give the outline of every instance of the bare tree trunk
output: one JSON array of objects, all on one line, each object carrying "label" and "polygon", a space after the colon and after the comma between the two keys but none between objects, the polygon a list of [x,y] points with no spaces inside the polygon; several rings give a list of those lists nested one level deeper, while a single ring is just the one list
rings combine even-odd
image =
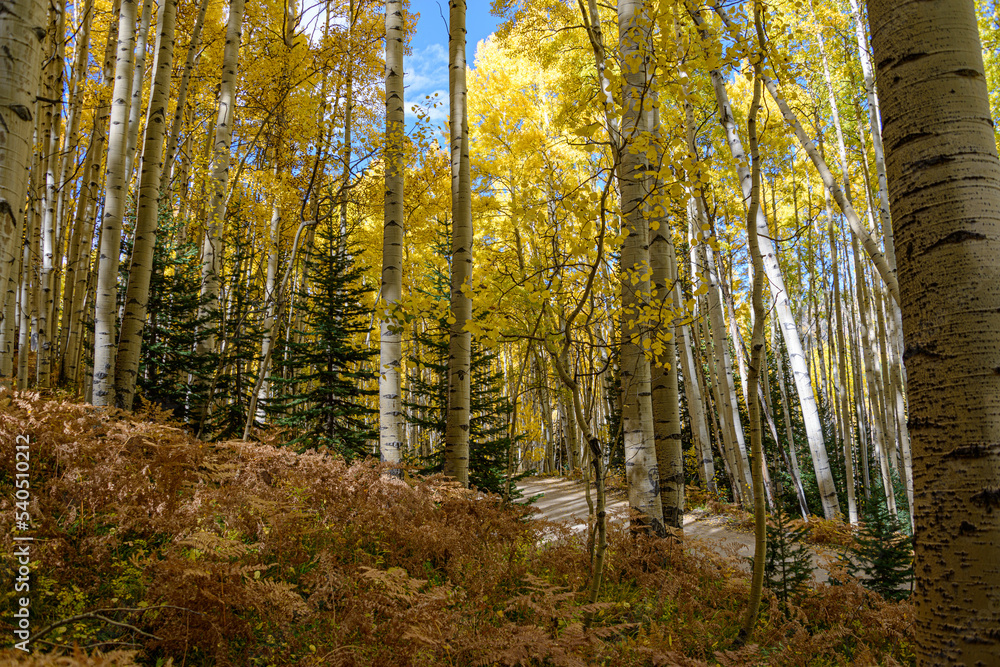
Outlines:
[{"label": "bare tree trunk", "polygon": [[382,299],[386,312],[380,326],[380,377],[379,383],[380,439],[381,460],[397,464],[401,459],[403,432],[403,414],[401,404],[401,383],[400,370],[402,362],[401,325],[388,313],[402,295],[403,246],[405,229],[403,207],[404,181],[403,134],[404,130],[403,9],[402,0],[386,0],[386,128],[385,213],[383,234],[382,281]]},{"label": "bare tree trunk", "polygon": [[[209,314],[219,312],[220,281],[222,272],[223,242],[222,234],[226,210],[226,191],[228,186],[231,156],[231,145],[234,127],[238,58],[241,42],[245,0],[231,0],[230,4],[218,102],[218,112],[215,126],[211,177],[212,187],[212,196],[208,211],[202,249],[201,274],[201,293],[206,303],[199,315],[200,320]],[[199,340],[197,353],[203,355],[215,352],[217,343],[215,333],[209,333]],[[202,405],[196,407],[195,414],[196,422],[202,422],[210,410],[212,399],[210,389]]]},{"label": "bare tree trunk", "polygon": [[[24,203],[28,185],[28,170],[32,160],[34,119],[42,59],[42,45],[47,29],[46,5],[40,0],[5,0],[0,6],[0,46],[9,62],[0,75],[0,117],[4,130],[0,135],[0,196],[0,286],[6,286],[22,248],[20,238],[16,236],[19,218],[25,214]],[[5,298],[5,293],[0,293],[0,299]]]},{"label": "bare tree trunk", "polygon": [[118,25],[118,42],[107,157],[105,210],[102,222],[99,268],[95,300],[94,365],[91,401],[96,406],[114,406],[114,368],[116,349],[117,280],[122,222],[126,203],[127,189],[125,170],[129,107],[131,91],[136,15],[136,0],[122,0]]},{"label": "bare tree trunk", "polygon": [[452,200],[451,313],[450,319],[448,373],[448,404],[445,440],[444,473],[468,487],[471,370],[471,333],[465,328],[472,316],[471,299],[465,290],[471,287],[473,264],[472,244],[473,238],[471,207],[471,182],[466,92],[466,0],[450,0],[449,72],[450,90],[450,128]]},{"label": "bare tree trunk", "polygon": [[1000,408],[1000,234],[1000,170],[974,3],[963,0],[930,2],[868,0],[873,51],[880,88],[889,193],[898,254],[914,468],[915,633],[917,665],[994,664],[1000,654],[1000,539]]},{"label": "bare tree trunk", "polygon": [[166,176],[161,179],[162,190],[168,188],[174,174],[172,170],[183,122],[183,118],[191,74],[195,67],[201,44],[201,35],[203,29],[208,0],[200,0],[198,13],[193,26],[185,64],[181,78],[177,88],[176,106],[173,117],[170,134],[166,144],[161,172]]},{"label": "bare tree trunk", "polygon": [[[651,368],[644,351],[650,342],[647,326],[642,323],[642,311],[651,291],[648,225],[642,217],[643,203],[642,163],[645,158],[623,146],[618,174],[623,231],[626,235],[621,250],[621,375],[624,395],[622,415],[626,470],[630,506],[645,515],[647,524],[656,534],[663,531],[663,520],[655,446],[651,394]],[[647,89],[649,50],[649,21],[641,0],[618,0],[619,46],[623,62],[623,113],[621,129],[623,145],[633,142],[646,127],[644,105]]]},{"label": "bare tree trunk", "polygon": [[[816,401],[797,328],[763,210],[759,207],[756,212],[756,221],[761,252],[768,281],[774,301],[774,310],[779,322],[788,353],[809,443],[825,518],[833,518],[840,512],[837,494],[830,468]],[[727,143],[735,162],[744,198],[749,196],[751,175],[741,143],[721,72],[713,70],[711,74],[722,125],[726,133]],[[692,14],[700,26],[703,20],[696,14]]]},{"label": "bare tree trunk", "polygon": [[143,0],[143,4],[136,36],[136,47],[131,90],[132,98],[129,110],[128,133],[127,144],[125,156],[125,180],[126,188],[130,187],[136,154],[138,137],[142,111],[143,87],[149,30],[151,21],[152,5],[152,0]]},{"label": "bare tree trunk", "polygon": [[117,406],[129,410],[133,405],[142,341],[142,333],[146,318],[154,251],[156,243],[160,205],[161,159],[166,122],[174,41],[174,31],[177,0],[161,0],[158,15],[156,50],[153,66],[154,78],[151,88],[139,184],[139,193],[133,250],[115,372],[115,393]]}]

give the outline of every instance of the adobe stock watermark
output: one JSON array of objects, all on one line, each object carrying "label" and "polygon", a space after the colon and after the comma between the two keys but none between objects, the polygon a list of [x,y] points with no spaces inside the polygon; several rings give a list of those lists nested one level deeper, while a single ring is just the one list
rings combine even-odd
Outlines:
[{"label": "adobe stock watermark", "polygon": [[29,505],[31,496],[30,489],[30,445],[28,436],[18,435],[15,441],[15,470],[14,501],[15,513],[14,556],[16,560],[16,575],[14,581],[15,594],[13,620],[14,628],[15,648],[28,652],[31,633],[30,626],[30,564],[32,536],[23,534],[30,530],[30,520]]}]

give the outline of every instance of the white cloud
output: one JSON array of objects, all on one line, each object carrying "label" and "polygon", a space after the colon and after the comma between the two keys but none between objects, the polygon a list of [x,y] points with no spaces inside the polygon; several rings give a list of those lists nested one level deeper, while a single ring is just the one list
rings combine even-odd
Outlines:
[{"label": "white cloud", "polygon": [[404,63],[404,83],[406,100],[410,103],[425,104],[425,96],[448,89],[448,56],[447,49],[441,45],[435,43],[413,51],[412,55],[405,58]]}]

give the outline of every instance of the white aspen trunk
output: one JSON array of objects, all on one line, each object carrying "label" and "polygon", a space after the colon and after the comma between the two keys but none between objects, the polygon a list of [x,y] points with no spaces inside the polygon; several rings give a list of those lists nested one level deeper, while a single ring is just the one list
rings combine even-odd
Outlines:
[{"label": "white aspen trunk", "polygon": [[[9,274],[8,281],[4,288],[2,329],[0,327],[0,385],[9,388],[13,388],[15,379],[13,358],[16,347],[15,325],[20,306],[18,296],[20,273],[27,270],[27,266],[22,264],[23,252],[18,252],[17,261]],[[20,239],[23,234],[24,216],[19,216],[14,237]]]},{"label": "white aspen trunk", "polygon": [[825,186],[832,196],[847,219],[853,233],[857,236],[890,293],[898,304],[899,290],[897,281],[876,241],[861,221],[852,204],[842,189],[836,182],[825,161],[820,155],[813,141],[807,134],[787,103],[779,93],[775,82],[765,77],[765,83],[770,94],[777,104],[785,119],[792,127],[800,143],[813,162]]},{"label": "white aspen trunk", "polygon": [[644,194],[641,171],[645,155],[634,154],[628,147],[646,127],[643,105],[646,89],[648,64],[649,22],[640,0],[619,0],[617,6],[623,87],[622,145],[618,170],[623,232],[627,235],[621,249],[621,376],[624,394],[622,412],[626,472],[630,506],[645,515],[644,521],[657,535],[663,532],[663,520],[655,446],[651,394],[651,368],[645,353],[650,341],[646,325],[642,324],[642,311],[651,292],[648,226],[642,216]]},{"label": "white aspen trunk", "polygon": [[154,251],[156,243],[160,202],[161,160],[167,114],[173,51],[177,0],[162,0],[158,13],[156,48],[153,66],[153,81],[151,86],[139,185],[139,195],[132,258],[115,371],[115,393],[117,406],[131,411],[133,405],[142,341],[142,333],[146,318]]},{"label": "white aspen trunk", "polygon": [[[792,128],[799,142],[815,166],[825,186],[832,196],[847,219],[852,231],[861,241],[865,250],[894,299],[899,303],[899,291],[895,276],[877,243],[862,223],[847,195],[836,182],[825,161],[818,151],[814,142],[807,134],[796,116],[779,92],[775,81],[764,75],[763,80],[768,91],[777,104],[785,120]],[[735,28],[724,11],[716,11],[730,32]]]},{"label": "white aspen trunk", "polygon": [[176,154],[183,122],[187,93],[192,72],[196,66],[201,44],[201,35],[203,29],[208,0],[200,0],[198,12],[192,30],[184,68],[176,93],[176,105],[171,126],[171,130],[165,147],[163,163],[161,171],[164,176],[161,180],[161,189],[168,188],[173,176],[173,166]]},{"label": "white aspen trunk", "polygon": [[848,499],[848,517],[851,524],[858,523],[858,510],[856,501],[852,441],[849,425],[850,420],[849,415],[846,375],[848,371],[844,330],[841,309],[841,297],[837,256],[837,246],[831,210],[827,198],[828,230],[831,251],[833,282],[833,300],[836,322],[837,365],[834,373],[835,393],[840,412],[840,434],[843,445],[846,475],[846,487]]},{"label": "white aspen trunk", "polygon": [[452,191],[452,224],[451,291],[448,373],[448,403],[445,442],[444,473],[468,487],[471,372],[471,335],[466,327],[472,316],[471,299],[464,289],[471,286],[473,267],[473,234],[471,208],[471,177],[469,157],[469,136],[466,94],[466,0],[450,0],[449,74],[450,104],[450,132]]},{"label": "white aspen trunk", "polygon": [[790,473],[797,495],[801,512],[804,520],[808,521],[809,513],[808,503],[801,480],[801,475],[796,448],[786,385],[783,358],[783,351],[777,335],[777,329],[772,318],[771,343],[775,361],[777,378],[782,405],[783,418],[785,426]]},{"label": "white aspen trunk", "polygon": [[881,97],[887,173],[896,244],[908,381],[914,492],[915,649],[917,665],[964,664],[995,664],[1000,651],[1000,523],[1000,360],[1000,170],[974,3],[963,0],[929,2],[868,0],[872,44]]},{"label": "white aspen trunk", "polygon": [[44,129],[41,146],[44,152],[40,160],[42,167],[42,190],[41,201],[42,217],[40,259],[38,324],[37,387],[50,388],[53,313],[57,231],[56,226],[57,173],[59,165],[63,84],[63,59],[66,9],[57,2],[50,13],[50,51],[45,96],[56,102],[47,102],[43,120]]},{"label": "white aspen trunk", "polygon": [[[677,278],[676,258],[666,211],[667,201],[657,177],[647,177],[648,196],[644,214],[648,225],[650,265],[653,291],[650,297],[650,304],[659,315],[654,327],[656,342],[663,347],[654,351],[651,367],[651,398],[653,413],[654,440],[659,476],[659,485],[664,525],[683,532],[684,494],[685,488],[683,450],[681,436],[677,349],[673,316],[681,310],[676,288]],[[662,154],[657,96],[651,91],[653,109],[648,115],[649,129],[657,153],[654,164],[660,164]],[[651,77],[648,84],[651,89],[655,86],[655,78]]]},{"label": "white aspen trunk", "polygon": [[[28,184],[28,170],[31,163],[35,112],[42,60],[42,45],[47,29],[46,5],[40,0],[6,0],[0,13],[0,47],[9,63],[0,74],[0,119],[4,128],[0,135],[0,286],[6,286],[22,248],[20,238],[16,236],[19,218],[25,215],[25,200]],[[0,299],[6,298],[6,293],[0,293]]]},{"label": "white aspen trunk", "polygon": [[[758,207],[756,218],[764,269],[774,302],[774,310],[778,319],[787,350],[809,444],[824,514],[830,520],[840,513],[839,504],[825,445],[816,401],[797,328],[763,209]],[[713,70],[711,74],[722,126],[726,134],[727,144],[736,166],[744,198],[749,198],[750,188],[750,173],[722,76],[718,70]]]},{"label": "white aspen trunk", "polygon": [[871,132],[878,184],[879,218],[883,235],[886,260],[891,272],[895,275],[897,270],[888,194],[884,153],[879,112],[879,103],[877,95],[867,36],[858,0],[849,0],[853,19],[858,50],[858,56],[862,71],[868,104],[869,128]]},{"label": "white aspen trunk", "polygon": [[[222,233],[225,216],[226,191],[228,186],[231,157],[230,148],[234,129],[236,90],[245,0],[231,0],[228,19],[218,103],[218,111],[214,133],[212,166],[211,171],[212,197],[209,205],[202,250],[201,273],[201,292],[207,303],[201,315],[219,311],[220,284],[222,271],[223,241]],[[216,336],[212,334],[204,337],[198,345],[198,354],[208,354],[216,351]],[[211,397],[207,397],[207,404],[198,409],[200,421],[211,402]]]},{"label": "white aspen trunk", "polygon": [[[19,325],[18,348],[17,383],[18,390],[23,391],[28,388],[28,360],[30,349],[30,318],[34,307],[33,298],[33,292],[30,288],[31,284],[31,253],[30,242],[26,242],[21,249],[21,274],[19,302]],[[32,227],[34,223],[34,216],[28,215],[27,239],[32,238]]]},{"label": "white aspen trunk", "polygon": [[[723,286],[721,266],[714,251],[706,246],[705,251],[710,274],[709,310],[713,313],[718,313],[718,322],[712,321],[714,335],[716,323],[719,327],[717,342],[724,351],[721,361],[724,372],[723,386],[727,394],[724,398],[723,404],[728,406],[732,414],[729,421],[733,428],[733,441],[736,447],[735,453],[737,464],[740,468],[746,485],[745,494],[748,504],[753,504],[753,483],[745,439],[746,435],[741,419],[732,360],[734,356],[730,354],[727,339],[727,316],[728,305]],[[737,358],[739,371],[743,371],[743,352],[735,325],[731,330],[733,350]],[[741,375],[741,385],[745,385],[745,375]],[[712,290],[714,290],[714,301],[717,306],[712,306]],[[734,322],[733,314],[729,313],[729,321]]]},{"label": "white aspen trunk", "polygon": [[[102,186],[101,161],[106,152],[107,130],[111,111],[108,99],[114,74],[115,54],[117,43],[117,24],[111,24],[105,47],[104,64],[95,107],[91,141],[84,163],[79,198],[77,204],[76,225],[81,231],[78,241],[78,260],[73,269],[73,297],[61,374],[76,387],[79,376],[78,372],[86,309],[94,301],[88,297],[95,284],[91,282],[91,244],[93,240],[98,194]],[[120,8],[120,1],[116,0],[114,7],[116,13]]]},{"label": "white aspen trunk", "polygon": [[879,462],[884,493],[887,505],[892,515],[896,516],[895,496],[893,490],[886,451],[887,445],[884,435],[883,413],[879,407],[879,387],[876,379],[877,373],[872,352],[873,333],[868,321],[868,291],[861,264],[856,239],[852,237],[852,250],[859,314],[859,344],[862,350],[865,374],[865,383],[867,387],[871,417],[870,421],[872,440],[876,458]]},{"label": "white aspen trunk", "polygon": [[382,300],[385,310],[380,326],[379,420],[380,430],[379,448],[382,461],[394,464],[401,460],[404,419],[401,402],[401,367],[402,363],[401,326],[389,313],[402,295],[403,248],[405,231],[403,206],[404,184],[403,136],[404,130],[404,74],[403,63],[404,33],[403,0],[386,0],[386,70],[385,74],[386,100],[385,211],[383,232],[382,281],[381,288]]},{"label": "white aspen trunk", "polygon": [[[714,463],[708,426],[705,414],[705,407],[698,377],[700,370],[695,364],[689,327],[681,321],[676,325],[675,330],[681,344],[680,362],[684,377],[684,387],[694,443],[699,457],[699,471],[703,487],[711,494],[716,493]],[[694,199],[688,199],[688,216],[690,222],[696,218]],[[674,285],[675,294],[674,299],[676,303],[681,303],[680,286],[679,282]]]},{"label": "white aspen trunk", "polygon": [[115,325],[116,321],[117,279],[121,238],[121,229],[127,194],[124,171],[133,60],[136,11],[136,0],[122,0],[118,25],[118,41],[107,156],[105,209],[102,224],[99,267],[95,299],[94,359],[91,401],[96,406],[114,406],[114,365],[116,353]]},{"label": "white aspen trunk", "polygon": [[136,48],[131,91],[132,97],[129,113],[127,144],[125,156],[125,178],[126,188],[130,187],[135,159],[142,111],[143,85],[145,78],[145,65],[149,32],[151,20],[153,0],[144,0],[136,36]]}]

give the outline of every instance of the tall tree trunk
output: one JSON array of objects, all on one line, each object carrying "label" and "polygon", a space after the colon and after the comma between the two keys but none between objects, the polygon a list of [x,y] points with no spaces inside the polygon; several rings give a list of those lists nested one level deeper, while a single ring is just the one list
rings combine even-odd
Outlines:
[{"label": "tall tree trunk", "polygon": [[[666,211],[667,204],[660,180],[651,176],[647,181],[648,196],[644,216],[648,221],[649,249],[653,293],[649,300],[658,316],[654,331],[663,332],[657,337],[651,368],[651,398],[653,413],[654,440],[659,476],[659,484],[664,525],[682,531],[684,506],[684,465],[680,418],[676,329],[673,320],[680,307],[676,289],[677,279],[676,258]],[[654,164],[660,164],[662,157],[662,140],[660,136],[658,102],[655,92],[649,91],[654,107],[648,115],[649,128],[657,153]],[[648,86],[655,87],[655,80],[651,78]]]},{"label": "tall tree trunk", "polygon": [[452,226],[451,289],[448,372],[448,406],[445,439],[445,454],[444,473],[468,486],[471,372],[471,334],[466,327],[472,316],[471,299],[465,290],[471,286],[473,266],[473,236],[471,206],[471,181],[466,93],[466,0],[450,0],[449,68],[451,173],[452,177]]},{"label": "tall tree trunk", "polygon": [[[205,304],[199,316],[200,320],[210,313],[218,313],[220,309],[219,301],[223,251],[223,229],[226,210],[226,193],[228,185],[231,157],[231,145],[234,127],[238,61],[241,42],[245,0],[231,0],[230,4],[218,102],[218,111],[214,132],[213,155],[211,172],[212,196],[208,210],[202,249],[201,272],[201,291]],[[210,332],[199,341],[197,352],[202,355],[216,352],[216,336]],[[197,406],[196,415],[198,422],[203,421],[211,405],[210,394],[202,406]]]},{"label": "tall tree trunk", "polygon": [[[763,264],[774,301],[774,307],[788,352],[792,372],[798,394],[825,518],[834,518],[840,511],[839,504],[823,436],[816,399],[805,362],[803,350],[774,247],[762,208],[757,208],[756,220],[760,248],[763,258]],[[726,133],[727,143],[735,163],[744,197],[748,199],[751,187],[751,176],[739,136],[721,72],[713,70],[711,74],[722,125]],[[696,21],[701,24],[700,16]]]},{"label": "tall tree trunk", "polygon": [[192,31],[183,72],[176,93],[177,99],[169,137],[166,144],[161,172],[165,177],[161,179],[161,190],[169,187],[173,174],[172,170],[182,127],[188,89],[192,72],[195,68],[201,45],[201,36],[208,4],[208,0],[200,0],[198,12]]},{"label": "tall tree trunk", "polygon": [[1000,173],[974,3],[964,0],[932,2],[868,0],[872,42],[881,96],[889,192],[896,242],[908,376],[915,508],[916,646],[917,664],[994,664],[1000,651],[1000,538],[1000,371]]},{"label": "tall tree trunk", "polygon": [[152,10],[152,0],[144,0],[136,36],[136,47],[131,90],[132,98],[129,110],[128,132],[125,159],[125,179],[126,189],[130,186],[135,159],[142,112],[143,86],[145,78],[145,67],[148,39]]},{"label": "tall tree trunk", "polygon": [[57,248],[56,200],[59,187],[57,182],[60,149],[63,84],[63,61],[66,6],[55,2],[50,13],[50,42],[52,49],[49,59],[45,96],[54,101],[46,103],[44,130],[41,144],[42,184],[43,190],[41,198],[42,217],[40,257],[41,263],[39,278],[40,284],[39,302],[37,371],[39,388],[46,388],[50,386],[54,294],[53,293]]},{"label": "tall tree trunk", "polygon": [[161,159],[166,122],[174,41],[174,31],[177,0],[161,0],[158,15],[156,49],[153,66],[154,78],[151,86],[139,185],[139,195],[132,258],[115,370],[115,394],[118,407],[132,409],[139,364],[143,328],[146,318],[149,290],[160,208]]},{"label": "tall tree trunk", "polygon": [[[42,59],[42,46],[47,28],[46,4],[38,0],[4,0],[0,5],[0,46],[9,62],[0,75],[0,117],[4,130],[0,135],[0,235],[0,286],[5,286],[22,249],[21,240],[16,234],[21,216],[25,216],[25,200],[28,184],[28,169],[32,159],[34,119]],[[5,292],[0,294],[0,299],[5,298]]]},{"label": "tall tree trunk", "polygon": [[136,0],[122,0],[119,16],[117,54],[111,112],[107,159],[105,208],[102,224],[99,268],[95,300],[94,364],[91,400],[97,406],[114,406],[114,367],[116,351],[117,280],[122,223],[127,195],[125,168],[129,107],[131,92],[136,14]]},{"label": "tall tree trunk", "polygon": [[402,362],[401,325],[389,313],[402,295],[403,249],[405,231],[403,206],[404,184],[403,135],[404,131],[404,79],[403,58],[404,20],[402,0],[386,0],[386,118],[385,197],[381,295],[386,311],[380,326],[380,372],[379,387],[380,435],[380,452],[382,460],[394,464],[400,462],[403,434],[403,413],[401,403],[400,371]]},{"label": "tall tree trunk", "polygon": [[761,102],[761,62],[764,58],[764,38],[761,20],[761,0],[754,0],[754,18],[759,44],[759,50],[753,64],[754,90],[747,121],[750,152],[751,184],[746,222],[748,245],[753,272],[752,285],[752,311],[754,316],[746,393],[750,426],[754,490],[755,544],[748,607],[739,636],[742,640],[751,634],[755,626],[763,590],[766,549],[766,527],[763,472],[763,435],[761,421],[761,403],[758,393],[760,373],[765,359],[763,286],[765,270],[759,239],[760,229],[758,217],[761,195],[760,157],[758,152],[757,117]]},{"label": "tall tree trunk", "polygon": [[626,471],[630,506],[643,514],[654,532],[663,533],[663,520],[655,446],[651,394],[651,368],[644,349],[651,343],[641,314],[651,290],[648,226],[642,216],[643,202],[642,163],[646,153],[634,153],[627,148],[646,127],[643,102],[646,93],[649,52],[649,19],[644,14],[644,4],[639,0],[619,0],[617,5],[620,51],[622,56],[623,110],[621,130],[623,145],[620,150],[619,185],[623,231],[626,235],[621,250],[621,374],[624,396],[622,414]]}]

